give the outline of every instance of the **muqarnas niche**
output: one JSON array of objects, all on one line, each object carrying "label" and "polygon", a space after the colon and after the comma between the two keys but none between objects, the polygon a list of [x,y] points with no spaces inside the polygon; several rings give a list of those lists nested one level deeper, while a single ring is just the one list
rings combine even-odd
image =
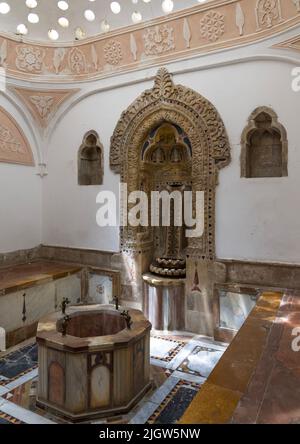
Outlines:
[{"label": "muqarnas niche", "polygon": [[103,147],[98,136],[97,132],[92,130],[86,133],[83,139],[82,145],[80,147],[78,155],[78,184],[83,186],[96,185],[102,185],[103,181],[104,170],[103,153]]},{"label": "muqarnas niche", "polygon": [[[179,196],[178,202],[181,202],[181,213],[183,209],[184,192],[192,189],[191,179],[192,169],[192,149],[190,141],[188,137],[182,129],[177,125],[165,122],[151,130],[143,146],[141,156],[141,186],[150,196],[151,190],[155,190],[160,193],[167,192],[174,196]],[[162,208],[160,208],[160,217],[159,226],[155,228],[153,233],[154,245],[154,260],[150,267],[150,271],[155,274],[166,277],[184,278],[186,275],[186,255],[185,250],[187,246],[187,240],[185,236],[185,226],[175,226],[175,221],[174,217],[180,212],[172,199],[170,203],[170,226],[163,226],[162,217]]]},{"label": "muqarnas niche", "polygon": [[286,130],[278,121],[278,116],[273,110],[267,107],[259,107],[250,116],[247,127],[243,131],[241,143],[242,150],[241,153],[241,177],[252,178],[283,177],[288,175],[287,160],[288,162],[288,144]]}]

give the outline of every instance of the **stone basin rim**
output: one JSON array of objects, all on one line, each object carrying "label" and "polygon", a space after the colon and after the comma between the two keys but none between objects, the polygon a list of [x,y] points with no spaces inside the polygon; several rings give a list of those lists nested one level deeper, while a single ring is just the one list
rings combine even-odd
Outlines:
[{"label": "stone basin rim", "polygon": [[[38,325],[36,338],[37,342],[58,349],[65,349],[72,352],[82,352],[88,349],[90,350],[114,346],[125,347],[128,343],[137,341],[147,330],[151,330],[152,325],[143,315],[139,310],[131,309],[124,307],[119,307],[119,314],[125,309],[128,310],[133,322],[130,330],[124,329],[113,335],[89,337],[84,338],[68,335],[62,336],[61,332],[57,331],[57,322],[64,318],[61,312],[53,313],[41,319]],[[67,307],[66,314],[71,316],[83,314],[104,312],[116,315],[116,311],[113,305],[80,305],[76,306]]]}]

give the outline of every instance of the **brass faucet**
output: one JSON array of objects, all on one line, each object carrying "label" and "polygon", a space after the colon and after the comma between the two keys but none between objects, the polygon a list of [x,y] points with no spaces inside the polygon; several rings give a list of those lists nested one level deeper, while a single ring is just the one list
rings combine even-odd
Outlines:
[{"label": "brass faucet", "polygon": [[133,323],[131,320],[131,315],[130,317],[128,309],[127,311],[126,311],[124,310],[121,314],[121,316],[123,316],[125,320],[127,328],[128,329],[130,330]]},{"label": "brass faucet", "polygon": [[65,315],[66,313],[66,309],[68,304],[70,304],[70,300],[67,298],[63,298],[62,303],[61,301],[61,306],[62,314]]},{"label": "brass faucet", "polygon": [[66,336],[67,331],[67,327],[70,320],[71,320],[70,316],[66,315],[67,316],[64,316],[62,324],[62,336]]}]

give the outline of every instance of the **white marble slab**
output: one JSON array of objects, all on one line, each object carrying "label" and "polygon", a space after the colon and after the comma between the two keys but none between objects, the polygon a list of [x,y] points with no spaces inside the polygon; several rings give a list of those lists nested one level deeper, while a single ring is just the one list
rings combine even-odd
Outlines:
[{"label": "white marble slab", "polygon": [[160,338],[151,337],[150,344],[150,352],[151,356],[152,356],[159,359],[167,358],[172,350],[176,349],[177,346],[178,348],[178,343],[174,341],[165,340]]},{"label": "white marble slab", "polygon": [[155,404],[160,405],[166,397],[171,391],[179,381],[180,380],[172,375],[163,383],[163,385],[156,390],[149,400],[150,401]]},{"label": "white marble slab", "polygon": [[224,351],[228,346],[228,344],[217,341],[214,341],[213,339],[201,336],[201,335],[197,336],[196,336],[192,339],[199,345],[217,350]]},{"label": "white marble slab", "polygon": [[0,402],[0,409],[2,412],[7,414],[27,424],[54,424],[56,423],[35,413],[25,409],[9,401],[5,400],[2,404]]},{"label": "white marble slab", "polygon": [[0,396],[2,396],[9,392],[10,390],[3,386],[0,386]]},{"label": "white marble slab", "polygon": [[210,374],[222,356],[223,352],[219,351],[212,351],[200,350],[191,354],[187,358],[186,367],[192,372],[198,373],[206,379]]},{"label": "white marble slab", "polygon": [[29,372],[17,379],[5,385],[5,389],[9,389],[7,390],[10,391],[31,380],[38,376],[38,368],[35,369]]},{"label": "white marble slab", "polygon": [[200,376],[188,374],[178,370],[173,373],[172,376],[178,378],[178,379],[193,383],[196,383],[202,385],[206,380],[206,378]]},{"label": "white marble slab", "polygon": [[190,342],[186,344],[172,360],[168,363],[167,368],[172,370],[176,370],[178,366],[182,363],[193,350],[197,345],[197,343],[193,340],[190,341]]},{"label": "white marble slab", "polygon": [[153,403],[148,401],[148,402],[143,405],[143,406],[137,413],[130,421],[129,424],[145,424],[146,422],[149,418],[154,413],[158,406],[156,406],[158,405]]},{"label": "white marble slab", "polygon": [[163,361],[153,358],[151,358],[150,361],[151,365],[160,367],[164,368],[168,368],[169,363],[167,361]]}]

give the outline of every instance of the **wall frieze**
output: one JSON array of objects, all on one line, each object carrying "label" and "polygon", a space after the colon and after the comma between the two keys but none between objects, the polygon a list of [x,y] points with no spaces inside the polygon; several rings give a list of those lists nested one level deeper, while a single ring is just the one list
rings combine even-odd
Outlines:
[{"label": "wall frieze", "polygon": [[40,82],[66,82],[83,81],[103,78],[119,73],[156,65],[170,61],[184,59],[195,55],[247,44],[269,37],[300,24],[300,0],[216,0],[153,21],[129,27],[87,40],[61,46],[50,43],[46,45],[27,41],[21,41],[6,35],[0,36],[0,65],[5,69],[8,77]]}]

